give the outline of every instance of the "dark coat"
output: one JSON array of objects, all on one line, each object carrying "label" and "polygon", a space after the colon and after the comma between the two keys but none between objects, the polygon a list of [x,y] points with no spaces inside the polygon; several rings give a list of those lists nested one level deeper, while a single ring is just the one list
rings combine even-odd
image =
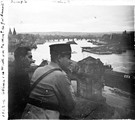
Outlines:
[{"label": "dark coat", "polygon": [[24,109],[26,105],[25,99],[27,95],[30,88],[30,81],[29,77],[28,72],[26,72],[24,68],[20,65],[14,62],[13,61],[12,65],[9,66],[9,71],[8,78],[9,76],[8,83],[8,93],[9,97],[8,99],[9,103],[8,101],[9,111],[9,117],[14,118],[19,118]]}]

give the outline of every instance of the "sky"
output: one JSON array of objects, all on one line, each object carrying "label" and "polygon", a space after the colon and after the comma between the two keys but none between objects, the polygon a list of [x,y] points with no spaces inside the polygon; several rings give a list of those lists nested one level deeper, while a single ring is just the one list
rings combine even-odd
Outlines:
[{"label": "sky", "polygon": [[34,1],[33,3],[32,0],[25,0],[28,2],[23,4],[15,3],[10,3],[8,9],[8,24],[11,29],[15,28],[17,32],[51,32],[55,31],[68,32],[104,32],[121,31],[128,30],[126,31],[133,30],[134,28],[134,7],[130,5],[126,6],[127,5],[101,5],[81,4],[83,3],[77,4],[77,0],[65,0],[63,1],[67,3],[58,3],[54,0],[49,0],[53,2],[48,2],[48,0],[37,0],[39,1],[35,0]]}]

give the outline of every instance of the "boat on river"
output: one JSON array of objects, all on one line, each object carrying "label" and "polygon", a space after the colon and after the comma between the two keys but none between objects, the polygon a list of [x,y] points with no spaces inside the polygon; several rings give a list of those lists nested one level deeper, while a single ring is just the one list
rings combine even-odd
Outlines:
[{"label": "boat on river", "polygon": [[84,48],[83,46],[82,51],[83,52],[89,52],[95,54],[103,55],[112,54],[112,52],[110,51],[101,51],[91,48],[85,48],[87,47]]}]

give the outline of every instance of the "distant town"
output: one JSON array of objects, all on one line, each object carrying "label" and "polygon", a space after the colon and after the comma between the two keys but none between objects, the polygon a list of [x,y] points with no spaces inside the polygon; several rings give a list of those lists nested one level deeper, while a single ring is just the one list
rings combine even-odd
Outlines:
[{"label": "distant town", "polygon": [[13,32],[10,27],[8,35],[8,50],[9,52],[13,52],[18,46],[29,46],[36,49],[38,43],[39,44],[44,44],[45,42],[60,41],[66,41],[64,40],[70,41],[81,40],[85,40],[94,44],[94,45],[98,45],[98,47],[91,47],[93,48],[87,47],[83,47],[82,50],[84,51],[91,52],[97,54],[113,54],[111,53],[120,54],[125,51],[128,50],[134,50],[134,32],[132,31],[129,32],[125,31],[113,33],[107,32],[109,33],[96,33],[70,32],[42,32],[36,33],[38,32],[32,33],[17,33],[17,32],[14,27]]}]

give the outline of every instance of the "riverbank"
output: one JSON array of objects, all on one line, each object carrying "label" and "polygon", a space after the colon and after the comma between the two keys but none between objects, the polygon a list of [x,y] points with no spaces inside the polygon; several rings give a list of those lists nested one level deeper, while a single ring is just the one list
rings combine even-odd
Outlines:
[{"label": "riverbank", "polygon": [[135,78],[134,74],[127,74],[123,73],[110,70],[106,71],[105,71],[104,75],[105,85],[113,88],[117,88],[123,91],[133,94],[135,94],[135,89],[134,91],[135,87]]},{"label": "riverbank", "polygon": [[83,51],[88,52],[95,54],[103,55],[114,54],[122,54],[123,52],[127,52],[125,51],[129,49],[130,48],[123,47],[117,44],[110,44],[106,45],[103,45],[95,47],[82,47],[82,52],[85,52]]}]

